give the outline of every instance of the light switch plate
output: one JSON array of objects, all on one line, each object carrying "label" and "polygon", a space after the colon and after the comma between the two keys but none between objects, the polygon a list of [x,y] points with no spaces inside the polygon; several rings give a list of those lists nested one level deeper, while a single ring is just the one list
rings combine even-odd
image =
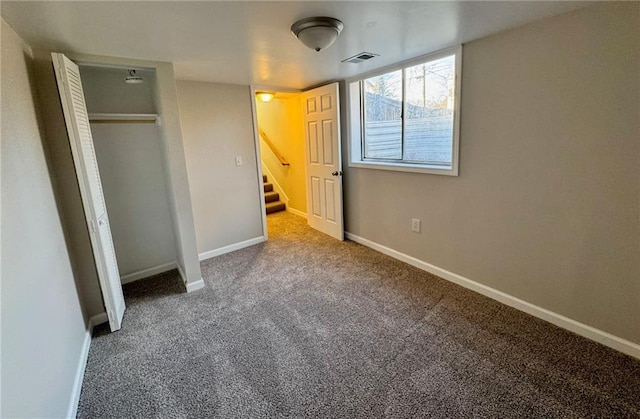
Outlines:
[{"label": "light switch plate", "polygon": [[411,222],[411,229],[413,232],[420,233],[421,229],[421,220],[419,219],[415,219],[414,217]]}]

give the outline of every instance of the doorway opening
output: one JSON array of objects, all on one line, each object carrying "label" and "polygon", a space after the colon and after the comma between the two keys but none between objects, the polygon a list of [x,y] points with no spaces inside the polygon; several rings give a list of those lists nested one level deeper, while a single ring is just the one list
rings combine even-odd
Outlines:
[{"label": "doorway opening", "polygon": [[[285,93],[266,95],[257,92],[255,99],[256,142],[260,152],[265,193],[259,192],[268,200],[282,197],[285,201],[278,205],[278,209],[288,211],[306,218],[311,227],[339,240],[344,240],[344,228],[342,182],[342,158],[341,153],[339,84],[335,82],[298,93]],[[268,217],[264,216],[263,221],[266,235]],[[280,150],[285,150],[294,162],[289,162],[286,155]],[[268,100],[261,100],[266,96],[273,96]]]},{"label": "doorway opening", "polygon": [[305,153],[302,110],[301,103],[301,93],[291,92],[273,92],[273,97],[266,101],[260,94],[255,96],[257,122],[265,202],[265,209],[269,223],[269,215],[282,211],[286,211],[306,218],[307,208],[307,199],[305,173]]}]

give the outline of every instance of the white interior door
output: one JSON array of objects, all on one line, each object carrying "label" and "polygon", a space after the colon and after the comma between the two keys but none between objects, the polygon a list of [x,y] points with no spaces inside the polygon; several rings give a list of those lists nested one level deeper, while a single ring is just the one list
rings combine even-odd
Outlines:
[{"label": "white interior door", "polygon": [[344,240],[342,188],[342,171],[341,148],[339,116],[339,100],[338,83],[333,83],[302,93],[302,100],[304,123],[306,159],[307,195],[307,218],[310,226],[339,240]]},{"label": "white interior door", "polygon": [[125,305],[104,197],[100,178],[78,66],[62,54],[52,53],[54,67],[77,177],[98,275],[111,331],[115,331],[121,328]]}]

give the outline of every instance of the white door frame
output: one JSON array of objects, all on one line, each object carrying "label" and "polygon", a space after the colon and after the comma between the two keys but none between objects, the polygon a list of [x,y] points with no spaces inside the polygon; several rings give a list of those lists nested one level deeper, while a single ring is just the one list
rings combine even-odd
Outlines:
[{"label": "white door frame", "polygon": [[[259,197],[264,240],[268,240],[268,230],[266,212],[265,196],[264,192],[263,181],[262,161],[260,145],[260,141],[258,123],[256,101],[256,87],[252,85],[250,88],[250,99],[252,115],[254,138],[254,142],[258,180]],[[260,90],[266,90],[265,88]]]}]

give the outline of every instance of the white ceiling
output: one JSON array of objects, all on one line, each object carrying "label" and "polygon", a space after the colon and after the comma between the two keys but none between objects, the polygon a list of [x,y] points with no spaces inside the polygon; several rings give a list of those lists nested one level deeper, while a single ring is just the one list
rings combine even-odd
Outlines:
[{"label": "white ceiling", "polygon": [[[1,15],[31,46],[91,54],[173,62],[177,78],[181,79],[259,85],[295,89],[305,88],[330,80],[341,79],[443,48],[473,40],[536,20],[584,7],[589,2],[367,2],[345,1],[339,2],[317,1],[281,2],[207,1],[152,1],[118,2],[101,1],[71,2],[60,1],[24,2],[1,1]],[[300,18],[323,15],[338,18],[346,24],[342,34],[333,46],[318,53],[303,46],[290,32],[290,25]],[[360,64],[340,63],[344,59],[363,51],[377,53],[381,56]]]}]

